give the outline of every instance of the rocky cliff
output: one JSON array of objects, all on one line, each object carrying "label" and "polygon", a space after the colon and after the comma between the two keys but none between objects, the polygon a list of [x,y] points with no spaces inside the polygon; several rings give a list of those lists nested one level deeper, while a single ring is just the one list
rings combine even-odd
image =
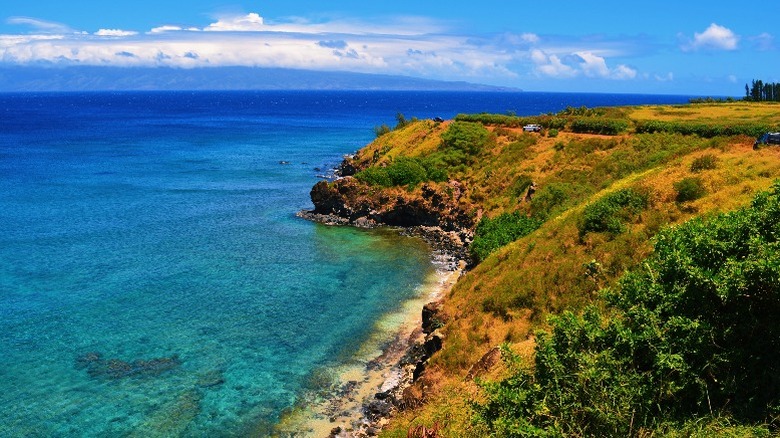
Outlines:
[{"label": "rocky cliff", "polygon": [[319,222],[334,225],[350,225],[365,228],[371,228],[384,225],[402,227],[408,232],[425,238],[436,249],[451,255],[455,261],[468,261],[467,247],[473,236],[476,219],[472,206],[462,200],[460,183],[454,180],[444,183],[427,183],[413,190],[405,188],[382,188],[370,186],[351,176],[346,176],[332,182],[320,181],[312,189],[310,194],[315,210],[300,212],[299,216]]}]

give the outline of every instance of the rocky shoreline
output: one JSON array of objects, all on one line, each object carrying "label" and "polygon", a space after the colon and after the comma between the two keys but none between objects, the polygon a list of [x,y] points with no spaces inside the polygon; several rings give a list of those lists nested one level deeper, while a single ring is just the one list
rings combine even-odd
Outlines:
[{"label": "rocky shoreline", "polygon": [[404,227],[379,223],[362,219],[354,220],[333,214],[318,213],[314,210],[304,210],[297,213],[296,216],[325,225],[352,226],[359,228],[371,229],[379,227],[396,228],[400,234],[421,238],[430,245],[434,253],[435,262],[446,264],[447,270],[464,269],[470,266],[470,256],[468,252],[468,244],[471,238],[471,233],[467,233],[451,231],[446,231],[437,226],[416,225]]},{"label": "rocky shoreline", "polygon": [[[329,438],[351,438],[376,436],[396,412],[420,404],[420,395],[410,389],[423,373],[429,360],[443,345],[444,336],[441,330],[446,318],[441,309],[442,296],[453,284],[449,284],[434,297],[434,301],[429,302],[422,306],[421,315],[422,324],[414,329],[409,335],[401,334],[383,350],[383,354],[366,364],[367,370],[377,370],[383,367],[386,377],[380,385],[372,389],[373,395],[362,402],[361,418],[350,425],[339,425],[330,430]],[[443,230],[439,227],[417,225],[406,227],[393,227],[401,234],[422,238],[431,246],[433,259],[438,271],[447,271],[456,280],[468,266],[468,256],[467,247],[458,233]],[[327,225],[352,226],[363,228],[374,228],[388,225],[376,223],[356,222],[334,214],[324,214],[311,211],[301,211],[297,215],[302,218]],[[345,382],[335,397],[349,396],[356,382]],[[331,410],[336,411],[339,403],[334,399]]]}]

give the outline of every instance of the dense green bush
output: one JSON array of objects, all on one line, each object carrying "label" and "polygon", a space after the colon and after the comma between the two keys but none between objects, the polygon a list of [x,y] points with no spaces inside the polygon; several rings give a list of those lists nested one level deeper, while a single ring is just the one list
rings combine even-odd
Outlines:
[{"label": "dense green bush", "polygon": [[590,232],[607,232],[615,235],[625,231],[625,224],[646,209],[648,205],[648,195],[633,189],[627,188],[606,195],[595,202],[586,206],[583,211],[581,219],[578,224],[579,233],[581,237]]},{"label": "dense green bush", "polygon": [[688,122],[675,122],[655,120],[637,122],[635,129],[637,133],[652,133],[659,132],[676,133],[686,135],[697,135],[704,138],[710,138],[718,136],[725,136],[744,135],[756,137],[772,129],[772,127],[762,124],[745,124],[725,125],[710,123]]},{"label": "dense green bush", "polygon": [[495,138],[481,123],[454,121],[441,136],[443,148],[462,152],[469,156],[475,157],[495,144]]},{"label": "dense green bush", "polygon": [[568,121],[566,118],[550,116],[539,116],[535,121],[529,122],[539,124],[545,128],[552,130],[562,130],[566,128]]},{"label": "dense green bush", "polygon": [[517,127],[522,126],[523,118],[514,115],[479,113],[477,114],[459,114],[455,116],[455,121],[480,123],[486,125],[493,125],[509,127]]},{"label": "dense green bush", "polygon": [[780,329],[777,319],[780,310],[780,186],[777,182],[771,192],[760,193],[749,208],[707,219],[696,219],[658,234],[654,252],[639,270],[626,274],[613,289],[603,291],[605,308],[591,307],[580,314],[568,312],[551,320],[552,332],[538,334],[533,368],[524,364],[505,347],[503,351],[511,375],[502,381],[482,384],[487,402],[476,406],[476,420],[494,436],[511,437],[548,436],[652,436],[654,430],[668,430],[670,424],[689,425],[695,418],[730,418],[741,424],[762,424],[776,432],[780,426]]},{"label": "dense green bush", "polygon": [[718,158],[711,154],[707,154],[693,160],[690,167],[691,172],[697,173],[706,170],[716,169],[717,165]]},{"label": "dense green bush", "polygon": [[584,106],[577,107],[567,106],[566,108],[558,112],[558,116],[593,117],[601,117],[622,118],[626,117],[626,110],[619,107],[601,107],[591,108]]},{"label": "dense green bush", "polygon": [[447,179],[447,175],[446,171],[437,166],[436,163],[429,159],[398,157],[385,167],[370,167],[358,172],[354,177],[370,185],[386,187],[397,186],[406,186],[413,187],[422,182],[431,181],[443,181]]},{"label": "dense green bush", "polygon": [[538,124],[547,129],[565,129],[567,122],[566,118],[549,115],[530,116],[522,117],[511,115],[495,114],[481,113],[479,114],[459,114],[455,117],[455,121],[472,122],[480,123],[484,125],[499,126],[514,128],[519,128],[528,124]]},{"label": "dense green bush", "polygon": [[355,178],[369,185],[376,186],[389,187],[393,185],[392,181],[385,167],[369,167],[355,174]]},{"label": "dense green bush", "polygon": [[702,197],[706,194],[706,190],[701,179],[697,177],[687,177],[674,184],[674,188],[677,193],[676,197],[676,201],[681,203],[692,201]]},{"label": "dense green bush", "polygon": [[538,219],[522,215],[518,212],[502,214],[493,219],[485,217],[480,221],[475,230],[474,240],[470,246],[470,250],[472,255],[477,262],[484,260],[490,253],[520,238],[529,234],[541,226],[542,221]]},{"label": "dense green bush", "polygon": [[578,133],[587,133],[607,135],[617,135],[627,130],[629,125],[626,120],[594,117],[581,117],[573,120],[570,125],[571,131]]}]

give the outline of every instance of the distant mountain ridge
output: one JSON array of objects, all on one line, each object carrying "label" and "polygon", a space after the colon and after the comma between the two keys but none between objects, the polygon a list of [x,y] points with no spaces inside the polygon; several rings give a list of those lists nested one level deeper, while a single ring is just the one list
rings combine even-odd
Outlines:
[{"label": "distant mountain ridge", "polygon": [[522,91],[516,88],[501,87],[463,82],[441,81],[401,76],[342,72],[313,71],[275,68],[227,67],[184,69],[161,67],[128,67],[71,66],[66,67],[25,66],[0,67],[0,92],[39,91],[109,91],[132,90],[400,90],[485,91]]}]

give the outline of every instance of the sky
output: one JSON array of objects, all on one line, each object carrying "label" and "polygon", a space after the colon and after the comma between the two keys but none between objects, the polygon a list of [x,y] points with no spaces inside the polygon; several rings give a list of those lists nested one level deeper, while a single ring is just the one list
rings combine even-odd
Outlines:
[{"label": "sky", "polygon": [[744,85],[754,79],[780,83],[780,28],[774,24],[780,13],[780,2],[774,0],[749,4],[720,0],[620,0],[562,0],[551,2],[477,0],[437,2],[394,0],[390,2],[342,0],[229,1],[211,0],[78,0],[4,0],[0,10],[0,67],[37,66],[68,68],[76,65],[131,67],[211,68],[225,66],[269,67],[385,74],[513,87],[529,91],[599,92],[744,96]]}]

